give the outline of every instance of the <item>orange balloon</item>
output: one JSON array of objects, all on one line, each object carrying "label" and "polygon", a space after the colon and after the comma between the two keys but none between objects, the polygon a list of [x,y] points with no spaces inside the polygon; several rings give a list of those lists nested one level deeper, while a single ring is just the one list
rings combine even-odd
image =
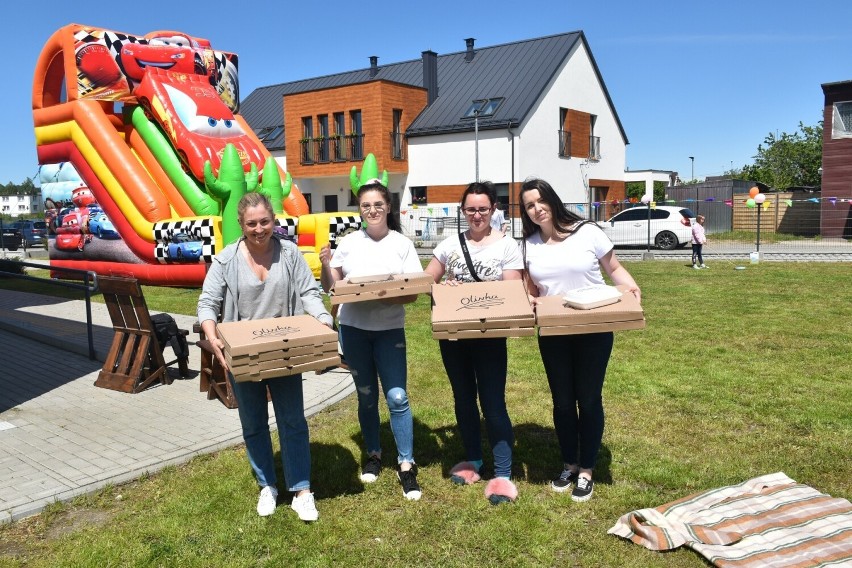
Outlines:
[{"label": "orange balloon", "polygon": [[752,199],[753,198],[759,193],[759,189],[757,186],[750,188],[749,195]]}]

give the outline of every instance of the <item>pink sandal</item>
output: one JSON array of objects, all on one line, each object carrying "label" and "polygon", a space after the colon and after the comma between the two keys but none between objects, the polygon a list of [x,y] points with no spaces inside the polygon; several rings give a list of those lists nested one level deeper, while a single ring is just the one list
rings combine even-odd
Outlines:
[{"label": "pink sandal", "polygon": [[511,480],[504,478],[495,478],[490,480],[485,489],[485,495],[494,506],[506,502],[514,502],[518,496],[518,491],[516,486]]},{"label": "pink sandal", "polygon": [[455,465],[450,471],[451,481],[458,485],[471,485],[481,480],[481,477],[472,463],[467,461],[463,461]]}]

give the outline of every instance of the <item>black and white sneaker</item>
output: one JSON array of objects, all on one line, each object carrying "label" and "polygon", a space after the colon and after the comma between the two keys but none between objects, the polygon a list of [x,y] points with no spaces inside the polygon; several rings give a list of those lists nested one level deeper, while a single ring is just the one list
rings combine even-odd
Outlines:
[{"label": "black and white sneaker", "polygon": [[381,461],[381,457],[372,453],[368,458],[362,469],[362,472],[360,476],[361,481],[365,483],[372,483],[376,481],[381,470],[382,466]]},{"label": "black and white sneaker", "polygon": [[572,500],[579,502],[583,502],[588,500],[592,497],[594,484],[593,480],[583,477],[577,477],[576,486],[572,492]]},{"label": "black and white sneaker", "polygon": [[567,468],[565,468],[558,477],[551,481],[551,488],[555,491],[561,493],[566,491],[570,488],[572,484],[576,482],[578,474],[578,470],[573,471]]},{"label": "black and white sneaker", "polygon": [[421,489],[417,481],[417,466],[412,463],[412,468],[407,471],[397,470],[398,477],[402,487],[404,497],[409,500],[419,500],[422,494]]}]

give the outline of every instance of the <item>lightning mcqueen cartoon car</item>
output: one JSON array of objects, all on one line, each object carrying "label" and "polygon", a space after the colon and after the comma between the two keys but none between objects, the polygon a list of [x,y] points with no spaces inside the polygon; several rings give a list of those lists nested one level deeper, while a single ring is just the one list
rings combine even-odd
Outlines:
[{"label": "lightning mcqueen cartoon car", "polygon": [[254,138],[247,135],[235,119],[233,114],[204,76],[191,74],[173,73],[154,68],[148,68],[140,85],[133,91],[149,116],[162,126],[188,172],[199,180],[204,180],[204,163],[209,160],[214,172],[218,171],[225,146],[230,143],[236,147],[245,171],[249,171],[252,162],[262,167],[265,158]]},{"label": "lightning mcqueen cartoon car", "polygon": [[127,41],[122,43],[119,56],[121,64],[127,76],[138,83],[142,80],[147,70],[154,68],[176,72],[204,75],[214,85],[221,79],[216,69],[214,52],[211,48],[209,41],[191,37],[178,32],[159,31],[146,34],[144,39],[135,42]]}]

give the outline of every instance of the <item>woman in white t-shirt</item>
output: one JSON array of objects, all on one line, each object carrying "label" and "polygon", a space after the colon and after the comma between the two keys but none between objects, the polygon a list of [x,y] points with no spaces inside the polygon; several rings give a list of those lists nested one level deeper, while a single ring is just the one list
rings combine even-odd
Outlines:
[{"label": "woman in white t-shirt", "polygon": [[[602,400],[602,388],[613,344],[613,332],[537,337],[553,400],[553,417],[563,463],[561,474],[550,483],[556,492],[566,492],[573,483],[572,500],[585,501],[591,498],[593,490],[592,476],[604,429],[604,414]],[[522,186],[519,196],[522,205],[523,253],[527,274],[528,292],[534,297],[561,295],[569,290],[595,284],[605,284],[601,268],[606,272],[613,284],[626,286],[641,301],[640,290],[632,277],[616,258],[612,243],[598,226],[567,210],[553,188],[545,180],[529,179]]]},{"label": "woman in white t-shirt", "polygon": [[[404,325],[405,312],[403,304],[416,300],[416,295],[342,304],[339,311],[339,333],[344,357],[351,370],[358,397],[358,416],[367,455],[360,478],[365,483],[375,482],[381,470],[380,421],[378,403],[380,382],[389,410],[391,427],[397,448],[397,474],[406,499],[417,500],[421,497],[421,489],[416,478],[417,470],[413,455],[413,419],[407,393],[407,367]],[[320,252],[322,285],[327,292],[335,281],[350,277],[421,272],[422,267],[412,242],[401,234],[400,216],[393,210],[390,192],[377,178],[361,186],[358,192],[359,207],[366,227],[343,237],[333,254],[327,245]]]},{"label": "woman in white t-shirt", "polygon": [[[511,480],[513,436],[512,425],[506,408],[505,395],[507,368],[507,346],[505,338],[439,340],[442,358],[453,391],[456,417],[467,459],[455,465],[450,471],[452,482],[462,485],[472,484],[480,480],[483,461],[478,395],[494,460],[494,477],[486,486],[485,495],[494,504],[516,500],[518,492]],[[459,236],[448,237],[435,248],[433,257],[426,269],[438,283],[446,275],[445,285],[457,285],[476,281],[471,270],[483,281],[521,279],[523,264],[517,243],[501,231],[494,229],[490,223],[496,202],[496,191],[490,182],[469,184],[462,197],[461,206],[470,228],[461,235],[470,254],[472,267],[467,263]]]}]

